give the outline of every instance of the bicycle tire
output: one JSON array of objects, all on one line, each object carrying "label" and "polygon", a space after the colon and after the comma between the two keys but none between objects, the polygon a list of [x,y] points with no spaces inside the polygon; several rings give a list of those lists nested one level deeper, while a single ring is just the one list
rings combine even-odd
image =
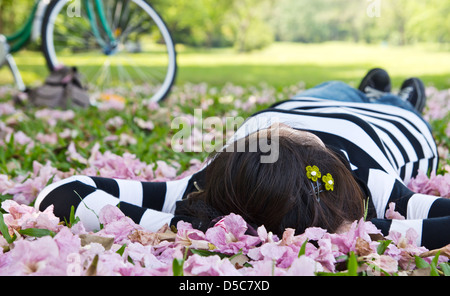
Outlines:
[{"label": "bicycle tire", "polygon": [[[173,39],[164,21],[148,2],[144,0],[125,0],[129,3],[133,3],[136,8],[140,8],[145,12],[144,16],[148,16],[155,24],[164,41],[167,52],[167,66],[164,66],[166,72],[164,76],[164,79],[159,88],[155,88],[155,92],[151,95],[150,100],[156,102],[164,100],[170,91],[175,81],[177,70],[177,62],[175,46]],[[47,8],[43,20],[42,29],[42,51],[48,67],[51,72],[60,64],[54,42],[55,26],[55,21],[58,16],[61,16],[62,9],[72,0],[53,0]],[[105,3],[109,3],[108,0],[101,0]],[[81,75],[85,74],[80,68]],[[66,65],[67,66],[78,66],[76,65]],[[101,87],[95,86],[94,88],[99,88]],[[139,13],[143,13],[140,9]],[[83,23],[87,20],[83,19]]]}]

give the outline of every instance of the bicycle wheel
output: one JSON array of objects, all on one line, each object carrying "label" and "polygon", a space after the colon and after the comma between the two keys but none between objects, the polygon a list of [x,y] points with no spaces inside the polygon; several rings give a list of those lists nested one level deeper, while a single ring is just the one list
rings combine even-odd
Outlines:
[{"label": "bicycle wheel", "polygon": [[43,20],[42,31],[42,49],[48,66],[51,71],[60,65],[75,66],[82,75],[86,84],[94,97],[117,92],[119,89],[125,93],[140,86],[144,86],[148,98],[156,102],[165,98],[174,82],[177,68],[175,46],[170,34],[163,20],[145,0],[55,0],[48,6]]}]

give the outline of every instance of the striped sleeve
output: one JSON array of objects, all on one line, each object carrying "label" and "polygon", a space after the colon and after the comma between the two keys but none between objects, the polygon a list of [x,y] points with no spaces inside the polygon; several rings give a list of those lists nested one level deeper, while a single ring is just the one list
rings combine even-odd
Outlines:
[{"label": "striped sleeve", "polygon": [[382,231],[383,235],[387,236],[392,231],[398,232],[404,235],[410,229],[414,229],[417,235],[415,243],[419,246],[423,246],[429,249],[437,249],[447,245],[450,241],[450,232],[447,230],[450,229],[450,216],[445,216],[441,217],[435,217],[423,219],[408,219],[404,220],[390,219],[372,219],[371,222]]},{"label": "striped sleeve", "polygon": [[[383,198],[373,200],[377,214],[377,218],[370,220],[382,231],[384,235],[388,235],[392,231],[405,235],[409,229],[414,229],[417,235],[416,244],[431,249],[439,248],[444,246],[450,242],[450,234],[448,230],[450,226],[450,199],[442,198],[435,196],[415,193],[411,191],[401,182],[386,175],[381,172],[376,173],[372,172],[369,179],[376,177],[372,182],[382,182],[383,186],[378,186],[379,190],[378,194]],[[395,203],[395,210],[405,217],[405,220],[389,219],[384,218],[388,206],[391,202]]]},{"label": "striped sleeve", "polygon": [[163,182],[143,182],[132,180],[126,180],[96,177],[80,176],[73,176],[54,183],[44,188],[38,196],[35,203],[35,209],[44,210],[52,204],[54,208],[54,214],[62,220],[69,220],[72,205],[75,209],[75,215],[78,216],[87,230],[98,230],[100,226],[98,218],[101,209],[108,204],[120,207],[121,211],[136,223],[151,231],[156,231],[166,224],[171,224],[175,212],[176,202],[184,198],[193,188],[193,181],[201,177],[201,172],[178,180]]}]

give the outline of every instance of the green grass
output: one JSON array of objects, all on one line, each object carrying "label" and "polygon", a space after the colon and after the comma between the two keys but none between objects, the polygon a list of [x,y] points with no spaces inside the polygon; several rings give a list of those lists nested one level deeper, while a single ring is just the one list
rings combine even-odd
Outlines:
[{"label": "green grass", "polygon": [[[177,46],[179,67],[177,79],[177,83],[181,85],[187,82],[205,82],[209,84],[219,86],[229,82],[241,85],[255,85],[264,82],[275,87],[279,87],[295,84],[301,81],[305,82],[307,88],[328,80],[341,80],[356,86],[368,70],[373,67],[382,67],[388,70],[392,77],[394,87],[398,87],[404,79],[413,76],[422,78],[426,85],[433,85],[440,89],[450,88],[450,52],[441,50],[436,46],[429,45],[397,47],[336,42],[319,44],[276,43],[266,49],[249,53],[239,54],[230,48],[205,50],[186,48],[182,46]],[[30,84],[41,81],[48,74],[42,54],[36,52],[22,51],[14,56],[26,83]],[[5,67],[0,70],[0,84],[12,83],[12,78]]]},{"label": "green grass", "polygon": [[231,49],[219,49],[200,51],[194,51],[182,50],[179,56],[180,68],[178,82],[192,81],[196,82],[207,81],[213,84],[220,84],[227,81],[239,84],[256,84],[262,81],[275,86],[290,85],[303,80],[308,88],[326,80],[341,80],[357,85],[370,67],[383,67],[391,74],[394,84],[398,85],[405,79],[412,76],[417,76],[423,79],[427,85],[434,85],[439,88],[450,88],[450,52],[441,51],[432,47],[385,47],[377,45],[369,45],[331,42],[322,44],[276,43],[266,49],[248,54],[237,54]]}]

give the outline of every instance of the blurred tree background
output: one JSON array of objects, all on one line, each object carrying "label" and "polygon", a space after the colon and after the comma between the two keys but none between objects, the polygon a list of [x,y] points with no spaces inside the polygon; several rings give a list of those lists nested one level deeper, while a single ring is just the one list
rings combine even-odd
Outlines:
[{"label": "blurred tree background", "polygon": [[[418,1],[400,0],[237,0],[152,0],[149,1],[163,17],[174,36],[175,42],[195,47],[233,47],[240,52],[244,52],[265,47],[276,41],[315,43],[327,41],[346,41],[370,43],[385,43],[395,45],[407,45],[424,42],[439,43],[443,49],[448,50],[450,41],[450,1],[442,0],[424,0]],[[0,32],[5,33],[11,32],[18,28],[28,16],[34,0],[0,0]]]},{"label": "blurred tree background", "polygon": [[275,41],[282,41],[312,43],[331,41],[347,41],[373,43],[385,42],[394,45],[407,45],[422,42],[440,43],[445,48],[450,41],[450,1],[432,0],[411,1],[406,0],[248,0],[161,0],[154,4],[164,17],[175,36],[177,42],[193,46],[212,47],[234,46],[237,51],[247,51],[264,47]]}]

